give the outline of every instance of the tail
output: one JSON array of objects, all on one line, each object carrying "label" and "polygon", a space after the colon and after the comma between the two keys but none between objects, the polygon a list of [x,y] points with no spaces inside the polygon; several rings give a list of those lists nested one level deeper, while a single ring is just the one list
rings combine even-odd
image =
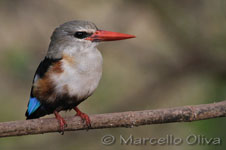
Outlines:
[{"label": "tail", "polygon": [[47,114],[47,113],[43,105],[41,105],[40,101],[36,98],[35,97],[31,97],[28,104],[28,108],[25,114],[27,120],[29,119],[33,119],[41,117]]},{"label": "tail", "polygon": [[41,106],[42,107],[39,107],[36,111],[29,115],[28,110],[27,110],[25,114],[26,118],[26,120],[32,119],[39,118],[43,116],[47,115],[47,113],[45,109]]}]

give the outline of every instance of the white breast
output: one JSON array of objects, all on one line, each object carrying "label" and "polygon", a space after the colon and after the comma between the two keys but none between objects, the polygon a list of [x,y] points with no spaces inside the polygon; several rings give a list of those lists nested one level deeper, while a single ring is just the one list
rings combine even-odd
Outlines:
[{"label": "white breast", "polygon": [[65,94],[65,92],[71,96],[76,96],[81,98],[84,97],[89,96],[94,92],[98,85],[102,74],[102,56],[100,52],[95,48],[90,51],[84,52],[81,53],[74,56],[72,56],[74,63],[69,62],[65,59],[62,60],[62,65],[63,73],[56,75],[52,76],[52,78],[56,86],[55,88],[58,94]]}]

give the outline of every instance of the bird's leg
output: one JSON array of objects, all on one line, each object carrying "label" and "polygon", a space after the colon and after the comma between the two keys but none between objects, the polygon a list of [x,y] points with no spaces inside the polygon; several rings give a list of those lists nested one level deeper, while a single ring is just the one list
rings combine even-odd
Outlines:
[{"label": "bird's leg", "polygon": [[86,125],[88,126],[89,129],[91,127],[91,123],[89,122],[91,122],[89,116],[86,114],[82,112],[76,107],[73,109],[77,112],[76,116],[80,116],[83,121],[85,120],[86,121]]},{"label": "bird's leg", "polygon": [[68,126],[67,125],[66,121],[63,119],[57,111],[54,111],[54,114],[56,118],[59,122],[60,123],[60,127],[62,135],[64,134],[64,127]]}]

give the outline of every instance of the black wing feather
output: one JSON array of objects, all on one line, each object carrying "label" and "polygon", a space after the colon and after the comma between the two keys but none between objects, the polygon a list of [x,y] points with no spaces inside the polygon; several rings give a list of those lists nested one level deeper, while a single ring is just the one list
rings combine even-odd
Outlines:
[{"label": "black wing feather", "polygon": [[[44,77],[45,73],[48,71],[49,67],[53,65],[55,63],[61,60],[61,58],[59,59],[55,59],[44,57],[46,58],[42,61],[41,62],[38,67],[36,71],[33,79],[32,86],[30,94],[31,99],[32,98],[34,97],[33,92],[33,86],[34,80],[36,75],[40,76],[38,77],[40,78]],[[28,111],[26,111],[25,115],[27,118],[28,119],[38,118],[47,114],[47,112],[44,107],[44,106],[41,105],[36,111],[29,116],[28,113]]]},{"label": "black wing feather", "polygon": [[45,74],[51,65],[53,65],[53,63],[55,63],[61,60],[62,59],[56,59],[48,58],[46,57],[39,65],[37,70],[35,74],[35,75],[39,75],[40,78],[42,78]]}]

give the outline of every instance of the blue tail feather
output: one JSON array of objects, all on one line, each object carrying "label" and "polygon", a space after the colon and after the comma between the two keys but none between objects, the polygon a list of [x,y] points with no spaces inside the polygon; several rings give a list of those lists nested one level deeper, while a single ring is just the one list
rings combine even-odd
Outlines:
[{"label": "blue tail feather", "polygon": [[34,97],[30,97],[30,98],[27,111],[28,113],[28,115],[30,115],[38,109],[41,105],[41,104],[38,99]]}]

